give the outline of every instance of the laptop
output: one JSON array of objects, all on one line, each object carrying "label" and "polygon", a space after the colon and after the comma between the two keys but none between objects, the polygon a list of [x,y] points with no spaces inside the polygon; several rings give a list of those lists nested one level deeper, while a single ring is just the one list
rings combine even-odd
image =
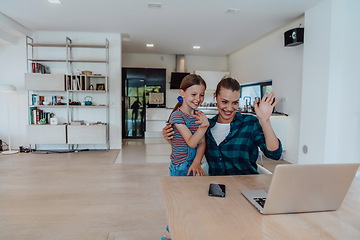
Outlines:
[{"label": "laptop", "polygon": [[243,190],[242,194],[263,214],[300,213],[307,212],[328,211],[337,210],[341,205],[346,195],[355,176],[360,164],[346,163],[348,164],[323,164],[297,165],[285,164],[276,166],[270,186],[269,190]]}]

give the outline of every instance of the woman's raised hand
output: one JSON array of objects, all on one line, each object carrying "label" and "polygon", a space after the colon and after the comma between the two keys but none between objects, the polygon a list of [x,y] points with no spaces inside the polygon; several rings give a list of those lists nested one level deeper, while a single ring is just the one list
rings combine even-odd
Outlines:
[{"label": "woman's raised hand", "polygon": [[263,120],[267,121],[268,120],[269,120],[275,106],[279,100],[279,99],[275,99],[275,94],[276,93],[271,92],[270,94],[266,93],[265,94],[259,103],[258,104],[255,100],[254,103],[254,109],[257,116],[260,121]]}]

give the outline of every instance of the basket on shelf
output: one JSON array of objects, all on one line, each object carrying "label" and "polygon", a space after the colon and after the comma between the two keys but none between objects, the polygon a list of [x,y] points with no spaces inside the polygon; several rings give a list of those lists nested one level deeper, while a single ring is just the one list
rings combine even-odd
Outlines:
[{"label": "basket on shelf", "polygon": [[82,73],[82,74],[87,76],[92,75],[92,71],[86,71],[88,70],[80,72]]}]

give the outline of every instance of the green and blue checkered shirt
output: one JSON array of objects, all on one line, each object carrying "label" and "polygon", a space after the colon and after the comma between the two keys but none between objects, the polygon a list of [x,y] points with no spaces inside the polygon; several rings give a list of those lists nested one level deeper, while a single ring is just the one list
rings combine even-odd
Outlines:
[{"label": "green and blue checkered shirt", "polygon": [[261,126],[258,120],[255,116],[238,113],[237,112],[233,120],[230,124],[230,133],[218,146],[211,132],[211,128],[214,127],[217,121],[218,115],[211,119],[209,119],[210,125],[206,133],[206,149],[205,154],[209,167],[209,175],[213,176],[222,175],[235,175],[258,174],[256,161],[259,153],[258,147],[260,148],[266,157],[276,160],[280,159],[282,154],[282,146],[279,139],[279,148],[274,151],[270,151],[266,148],[265,139]]}]

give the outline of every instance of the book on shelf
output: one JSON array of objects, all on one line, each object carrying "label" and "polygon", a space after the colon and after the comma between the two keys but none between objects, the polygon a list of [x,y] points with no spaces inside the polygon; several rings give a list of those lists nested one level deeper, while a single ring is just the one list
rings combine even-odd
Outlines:
[{"label": "book on shelf", "polygon": [[70,125],[84,125],[85,121],[84,123],[84,120],[75,120],[71,122]]},{"label": "book on shelf", "polygon": [[51,113],[49,112],[44,112],[43,110],[39,109],[36,107],[30,107],[29,114],[29,124],[40,124],[42,121],[42,124],[49,124],[50,122],[50,117]]},{"label": "book on shelf", "polygon": [[36,108],[38,107],[34,107],[31,112],[32,118],[30,124],[38,124],[40,120],[40,111],[43,111],[39,109]]},{"label": "book on shelf", "polygon": [[36,105],[38,101],[38,96],[36,94],[32,94],[32,99],[31,100],[32,104],[30,105]]},{"label": "book on shelf", "polygon": [[[36,111],[37,107],[30,107],[29,110],[29,124],[33,124],[36,122],[33,120],[37,118],[35,118],[34,117],[34,112]],[[36,117],[36,113],[35,116]]]},{"label": "book on shelf", "polygon": [[43,104],[45,100],[45,96],[41,96],[34,94],[32,94],[31,99],[31,105],[43,105]]},{"label": "book on shelf", "polygon": [[42,64],[33,62],[32,65],[32,73],[50,74],[50,69],[49,67]]}]

